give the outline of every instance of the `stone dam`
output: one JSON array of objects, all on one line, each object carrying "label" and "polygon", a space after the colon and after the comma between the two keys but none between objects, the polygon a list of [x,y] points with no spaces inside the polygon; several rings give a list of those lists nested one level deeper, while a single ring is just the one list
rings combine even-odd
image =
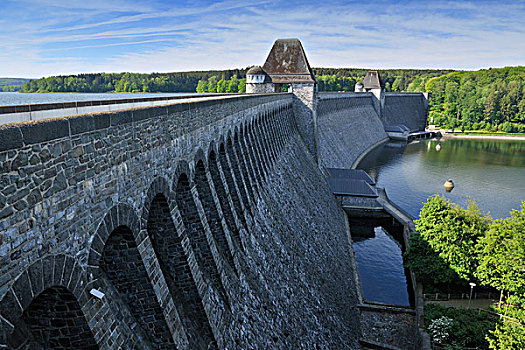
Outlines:
[{"label": "stone dam", "polygon": [[[421,349],[417,309],[367,304],[362,297],[353,254],[348,219],[325,180],[325,167],[349,168],[372,147],[388,138],[383,127],[388,124],[403,124],[414,130],[425,128],[427,103],[423,94],[386,94],[379,100],[373,92],[339,93],[317,93],[314,82],[299,76],[311,67],[300,60],[278,77],[275,72],[267,77],[273,85],[288,77],[292,93],[269,92],[215,97],[199,101],[170,102],[164,105],[0,125],[0,348],[22,349]],[[305,56],[299,42],[279,39],[275,45],[285,45],[279,55]]]}]

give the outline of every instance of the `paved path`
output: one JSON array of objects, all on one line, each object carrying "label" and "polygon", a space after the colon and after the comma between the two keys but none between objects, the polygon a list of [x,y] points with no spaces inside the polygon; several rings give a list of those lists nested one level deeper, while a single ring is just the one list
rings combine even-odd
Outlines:
[{"label": "paved path", "polygon": [[[462,308],[468,308],[468,299],[451,299],[453,300],[441,301],[425,301],[425,303],[433,303],[449,307]],[[498,302],[498,299],[473,299],[471,302],[471,308],[476,309],[478,308],[483,309],[489,309],[489,306]]]}]

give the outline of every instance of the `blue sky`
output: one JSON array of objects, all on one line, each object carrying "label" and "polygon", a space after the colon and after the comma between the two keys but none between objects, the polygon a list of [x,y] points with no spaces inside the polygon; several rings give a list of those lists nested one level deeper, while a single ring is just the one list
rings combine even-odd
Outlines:
[{"label": "blue sky", "polygon": [[263,63],[274,40],[278,38],[296,37],[301,39],[311,65],[317,67],[407,68],[439,68],[472,69],[525,64],[525,0],[509,1],[390,1],[386,0],[308,1],[249,1],[107,0],[0,0],[0,77],[33,77],[90,72],[162,72],[238,68]]}]

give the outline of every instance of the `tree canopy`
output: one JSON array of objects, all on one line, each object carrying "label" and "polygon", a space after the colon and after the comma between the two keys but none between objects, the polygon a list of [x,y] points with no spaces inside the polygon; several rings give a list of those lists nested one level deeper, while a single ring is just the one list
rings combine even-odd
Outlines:
[{"label": "tree canopy", "polygon": [[405,254],[406,263],[423,283],[448,283],[451,276],[449,269],[454,270],[462,279],[475,280],[481,285],[498,289],[505,297],[502,303],[494,309],[501,316],[494,329],[490,330],[486,336],[491,349],[525,349],[525,201],[522,202],[521,210],[513,210],[509,218],[494,220],[480,212],[474,202],[470,202],[466,210],[440,196],[436,195],[429,198],[421,210],[419,219],[415,221],[418,233],[413,234],[410,241],[410,246]]},{"label": "tree canopy", "polygon": [[467,129],[477,130],[482,129],[490,131],[519,132],[525,132],[525,66],[486,69],[475,71],[462,71],[454,72],[428,80],[425,90],[432,93],[429,118],[432,124],[449,128],[463,126]]},{"label": "tree canopy", "polygon": [[416,228],[420,235],[429,245],[449,266],[453,270],[463,279],[468,279],[473,275],[477,264],[476,257],[476,242],[488,229],[491,219],[486,216],[482,216],[475,202],[470,201],[466,210],[440,196],[436,195],[429,198],[421,210],[420,215],[420,219],[415,220]]}]

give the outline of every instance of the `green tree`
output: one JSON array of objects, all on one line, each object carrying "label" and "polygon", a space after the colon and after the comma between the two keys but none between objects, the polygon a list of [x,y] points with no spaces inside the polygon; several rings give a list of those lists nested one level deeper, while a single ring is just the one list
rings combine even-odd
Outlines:
[{"label": "green tree", "polygon": [[463,209],[455,204],[451,203],[442,196],[436,195],[429,198],[421,210],[420,215],[420,219],[415,220],[416,229],[424,240],[428,242],[429,246],[463,279],[469,279],[473,274],[477,265],[476,244],[478,239],[485,234],[488,229],[491,220],[490,217],[482,215],[474,201],[469,202],[467,209]]},{"label": "green tree", "polygon": [[[505,308],[501,307],[495,310],[501,314],[505,313],[500,319],[496,326],[495,330],[489,332],[487,338],[490,348],[496,350],[518,350],[525,349],[525,310],[521,307],[506,307]],[[509,299],[508,302],[511,303],[521,302],[523,306],[524,299]]]},{"label": "green tree", "polygon": [[246,78],[242,78],[244,79],[240,79],[238,87],[238,92],[241,93],[245,93],[246,91]]},{"label": "green tree", "polygon": [[213,93],[217,92],[217,77],[215,76],[211,76],[213,77],[208,78],[208,91],[209,93]]},{"label": "green tree", "polygon": [[410,237],[409,244],[403,258],[406,267],[410,268],[413,273],[418,277],[418,281],[427,286],[431,285],[435,287],[441,287],[443,284],[448,286],[458,281],[459,277],[439,255],[429,246],[428,242],[423,239],[419,233],[413,233]]},{"label": "green tree", "polygon": [[223,79],[225,78],[220,78],[222,79],[218,81],[217,86],[217,91],[218,93],[222,93],[226,92],[227,84],[227,82]]},{"label": "green tree", "polygon": [[491,286],[503,292],[525,295],[525,202],[523,200],[521,210],[513,210],[510,217],[503,219],[499,219],[494,222],[484,236],[479,239],[477,246],[479,259],[479,264],[476,271],[476,275],[483,284]]},{"label": "green tree", "polygon": [[199,80],[196,90],[197,93],[204,93],[208,92],[208,85],[207,81]]}]

